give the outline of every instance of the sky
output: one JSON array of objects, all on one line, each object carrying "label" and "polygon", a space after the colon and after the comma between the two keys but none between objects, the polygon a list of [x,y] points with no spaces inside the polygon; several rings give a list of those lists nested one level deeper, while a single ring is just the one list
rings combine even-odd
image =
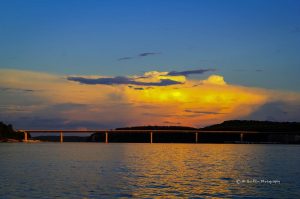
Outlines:
[{"label": "sky", "polygon": [[111,128],[123,126],[148,125],[180,125],[201,127],[231,119],[247,119],[281,121],[300,121],[300,51],[300,1],[284,0],[263,1],[179,0],[132,0],[128,1],[106,0],[77,0],[72,1],[62,0],[0,0],[0,121],[13,124],[17,128],[76,129]]}]

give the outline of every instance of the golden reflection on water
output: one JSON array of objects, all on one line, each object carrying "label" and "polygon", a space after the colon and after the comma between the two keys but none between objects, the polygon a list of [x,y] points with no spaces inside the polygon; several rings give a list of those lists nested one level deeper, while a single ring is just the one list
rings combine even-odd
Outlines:
[{"label": "golden reflection on water", "polygon": [[[240,178],[240,173],[251,173],[251,169],[243,164],[243,158],[232,154],[236,149],[235,145],[219,145],[209,144],[204,147],[196,147],[200,145],[194,145],[178,144],[174,145],[170,144],[154,144],[153,147],[142,145],[138,146],[138,152],[130,149],[126,157],[126,161],[130,168],[136,168],[132,171],[136,177],[136,179],[131,186],[137,185],[131,194],[137,197],[143,197],[152,194],[156,196],[177,196],[186,197],[192,193],[195,195],[213,195],[217,196],[228,195],[233,195],[237,188],[236,180]],[[143,158],[138,155],[145,154]]]},{"label": "golden reflection on water", "polygon": [[[1,159],[0,176],[1,181],[0,192],[0,198],[42,198],[46,196],[50,198],[158,198],[242,198],[246,197],[257,198],[271,198],[275,195],[279,198],[299,198],[300,182],[296,179],[300,179],[299,167],[300,161],[299,146],[273,145],[214,144],[126,144],[77,143],[66,143],[62,144],[48,143],[26,144],[0,145],[0,155]],[[254,178],[261,179],[281,180],[282,184],[277,185],[255,184],[238,184],[236,180],[250,180]]]}]

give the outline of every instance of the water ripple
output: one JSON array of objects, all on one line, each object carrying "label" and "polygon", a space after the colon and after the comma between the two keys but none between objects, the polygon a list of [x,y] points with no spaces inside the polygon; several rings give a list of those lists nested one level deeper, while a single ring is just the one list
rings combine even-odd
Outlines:
[{"label": "water ripple", "polygon": [[[142,198],[246,198],[300,198],[300,174],[299,170],[300,160],[300,153],[299,146],[273,145],[242,145],[220,144],[112,144],[66,143],[62,144],[50,143],[37,143],[33,144],[0,144],[0,157],[1,161],[0,168],[0,198]],[[279,180],[280,184],[257,183],[261,180]]]}]

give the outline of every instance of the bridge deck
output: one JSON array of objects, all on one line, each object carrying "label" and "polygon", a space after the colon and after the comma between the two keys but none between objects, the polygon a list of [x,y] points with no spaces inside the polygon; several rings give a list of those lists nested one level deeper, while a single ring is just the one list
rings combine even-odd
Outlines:
[{"label": "bridge deck", "polygon": [[[60,142],[62,143],[64,139],[63,134],[66,133],[76,133],[80,134],[89,133],[89,134],[94,133],[100,133],[105,135],[104,143],[108,143],[110,136],[121,135],[118,133],[124,133],[124,135],[134,133],[140,134],[145,133],[149,134],[149,142],[153,144],[154,137],[164,134],[168,134],[169,133],[172,137],[172,133],[176,138],[176,133],[178,136],[178,133],[185,136],[191,136],[191,134],[194,134],[194,142],[197,143],[199,142],[199,137],[211,135],[212,136],[218,135],[219,136],[238,136],[239,142],[243,143],[245,137],[262,135],[263,136],[268,136],[271,134],[275,134],[279,135],[281,134],[285,134],[285,136],[294,136],[294,140],[298,139],[299,132],[266,132],[244,131],[215,131],[193,130],[130,130],[132,129],[124,130],[40,130],[42,129],[36,130],[25,130],[20,130],[18,131],[24,133],[24,141],[27,142],[28,140],[28,133],[48,133],[46,134],[53,133],[60,133]],[[289,139],[288,137],[282,139]]]},{"label": "bridge deck", "polygon": [[152,132],[167,133],[256,133],[258,132],[250,131],[213,131],[193,130],[18,130],[19,132],[38,133],[106,133],[104,132],[113,133],[139,133],[143,132],[148,133]]}]

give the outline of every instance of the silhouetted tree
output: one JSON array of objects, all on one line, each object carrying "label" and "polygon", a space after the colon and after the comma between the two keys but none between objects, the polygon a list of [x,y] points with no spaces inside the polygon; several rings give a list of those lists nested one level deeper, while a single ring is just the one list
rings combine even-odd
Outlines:
[{"label": "silhouetted tree", "polygon": [[[2,122],[0,122],[0,139],[1,141],[5,141],[7,139],[13,139],[20,140],[24,139],[24,134],[19,132],[14,131],[14,130],[11,124],[7,125]],[[28,136],[30,137],[29,133]]]}]

